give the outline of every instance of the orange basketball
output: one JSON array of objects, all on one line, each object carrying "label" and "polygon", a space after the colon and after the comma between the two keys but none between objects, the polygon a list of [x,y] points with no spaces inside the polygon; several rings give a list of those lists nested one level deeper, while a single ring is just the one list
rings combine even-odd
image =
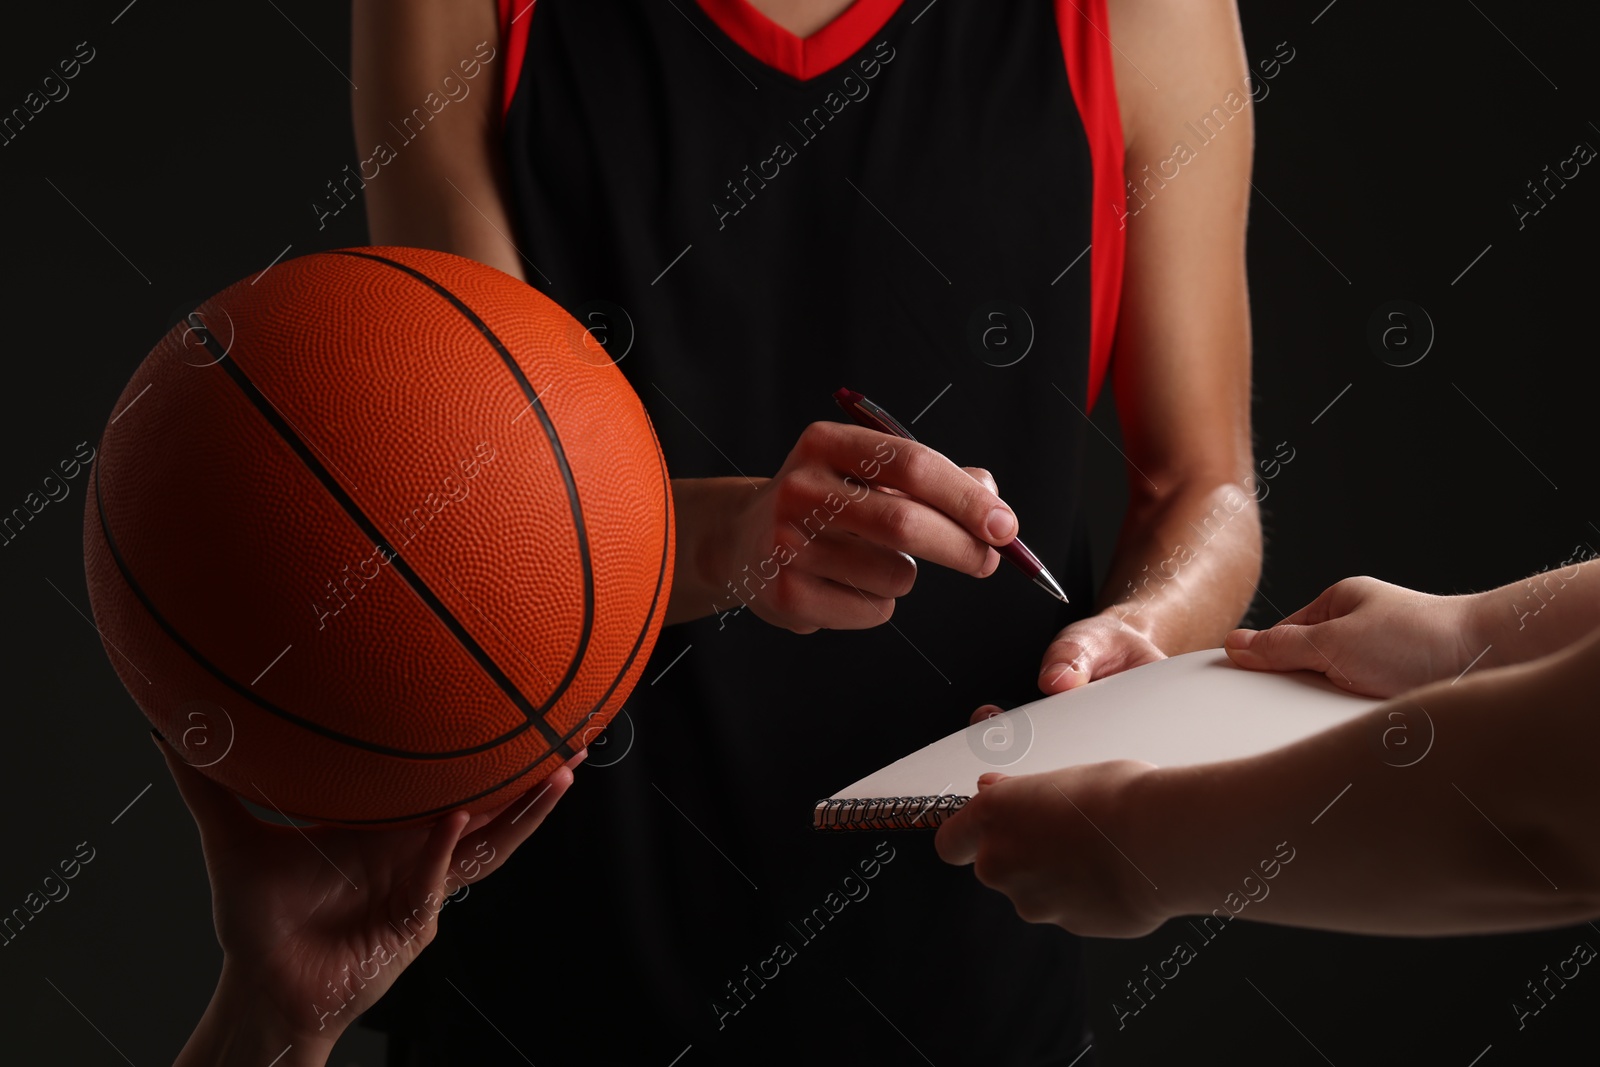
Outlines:
[{"label": "orange basketball", "polygon": [[192,764],[251,802],[305,819],[368,828],[424,822],[459,806],[482,812],[509,802],[586,745],[620,707],[644,668],[666,612],[675,549],[669,477],[645,409],[602,345],[548,297],[501,272],[454,255],[408,248],[367,248],[315,254],[279,263],[206,301],[146,356],[119,400],[100,444],[85,508],[85,561],[93,612],[111,662],[153,725]]}]

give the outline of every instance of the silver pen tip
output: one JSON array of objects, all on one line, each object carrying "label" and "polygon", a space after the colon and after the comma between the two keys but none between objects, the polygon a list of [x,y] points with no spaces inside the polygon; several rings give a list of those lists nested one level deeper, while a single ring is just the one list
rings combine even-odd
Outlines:
[{"label": "silver pen tip", "polygon": [[1064,603],[1071,603],[1064,591],[1048,571],[1041,568],[1038,574],[1032,579],[1034,583],[1059,600]]}]

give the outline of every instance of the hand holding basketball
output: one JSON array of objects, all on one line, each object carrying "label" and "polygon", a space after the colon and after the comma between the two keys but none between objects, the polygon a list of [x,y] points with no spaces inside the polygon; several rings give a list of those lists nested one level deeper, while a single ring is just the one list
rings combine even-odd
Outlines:
[{"label": "hand holding basketball", "polygon": [[537,829],[573,781],[572,761],[503,809],[473,817],[459,809],[424,827],[376,831],[317,826],[300,830],[257,820],[230,792],[184,762],[172,747],[157,741],[200,833],[213,895],[214,924],[225,957],[218,990],[177,1064],[230,1062],[228,1052],[258,1064],[290,1044],[294,1063],[321,1063],[341,1033],[382,995],[435,936],[438,913],[447,899],[497,869]]}]

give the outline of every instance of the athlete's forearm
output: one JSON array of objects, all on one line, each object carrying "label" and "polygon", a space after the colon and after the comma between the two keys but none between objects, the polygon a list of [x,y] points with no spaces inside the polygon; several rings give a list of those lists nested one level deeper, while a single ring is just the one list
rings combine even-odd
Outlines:
[{"label": "athlete's forearm", "polygon": [[[725,550],[730,542],[734,509],[752,494],[752,480],[742,477],[721,478],[688,478],[672,480],[676,546],[672,591],[665,622],[670,625],[740,608],[743,602],[736,593],[735,582],[744,575],[725,559]],[[764,478],[753,480],[758,487],[769,480]]]},{"label": "athlete's forearm", "polygon": [[[1592,695],[1600,681],[1599,636],[1547,659],[1417,689],[1338,728],[1269,754],[1224,764],[1154,771],[1138,788],[1128,822],[1129,851],[1158,885],[1170,914],[1235,915],[1277,923],[1373,934],[1444,934],[1555,926],[1600,916],[1600,843],[1593,834],[1600,798],[1589,764],[1600,736]],[[1287,865],[1270,866],[1284,842],[1295,858]]]},{"label": "athlete's forearm", "polygon": [[1220,645],[1224,634],[1237,623],[1251,601],[1263,557],[1257,499],[1239,485],[1193,476],[1173,491],[1136,501],[1130,508],[1099,604],[1147,636],[1168,655]]}]

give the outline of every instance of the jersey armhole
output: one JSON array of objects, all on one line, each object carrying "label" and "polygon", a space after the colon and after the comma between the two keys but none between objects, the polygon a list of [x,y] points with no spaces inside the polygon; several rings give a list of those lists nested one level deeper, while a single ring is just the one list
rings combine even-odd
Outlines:
[{"label": "jersey armhole", "polygon": [[1120,299],[1125,253],[1125,179],[1123,174],[1125,149],[1112,62],[1105,0],[1053,0],[1069,83],[1085,130],[1090,152],[1093,181],[1089,267],[1091,274],[1090,356],[1086,398],[1088,409],[1095,403],[1109,368]]}]

